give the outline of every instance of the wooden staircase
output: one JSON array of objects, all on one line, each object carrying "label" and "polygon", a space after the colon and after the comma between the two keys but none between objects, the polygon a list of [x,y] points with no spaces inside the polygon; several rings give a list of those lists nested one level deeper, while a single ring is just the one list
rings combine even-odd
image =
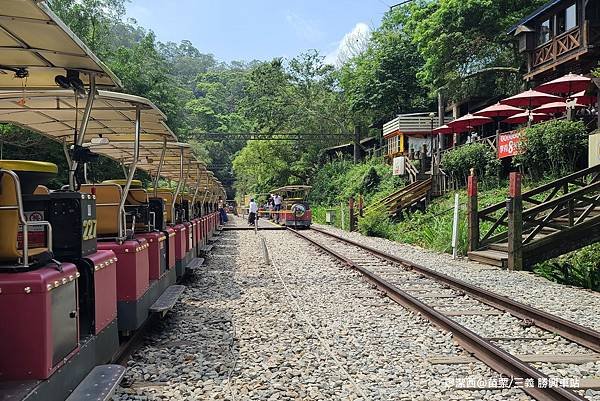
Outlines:
[{"label": "wooden staircase", "polygon": [[524,206],[508,212],[507,202],[499,203],[479,211],[473,220],[477,222],[475,243],[470,245],[469,259],[491,265],[507,267],[509,258],[521,258],[518,265],[526,269],[535,264],[600,241],[600,166],[595,166],[575,173],[534,189],[523,194],[516,200]]},{"label": "wooden staircase", "polygon": [[371,205],[367,206],[364,210],[365,213],[377,210],[386,209],[389,216],[394,217],[399,216],[402,212],[402,211],[427,199],[432,187],[432,178],[426,178],[421,180],[417,180],[393,193]]}]

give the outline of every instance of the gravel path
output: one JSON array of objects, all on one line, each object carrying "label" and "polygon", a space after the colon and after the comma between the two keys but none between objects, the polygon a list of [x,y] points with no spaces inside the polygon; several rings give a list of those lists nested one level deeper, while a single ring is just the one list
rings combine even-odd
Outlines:
[{"label": "gravel path", "polygon": [[530,400],[528,396],[516,389],[474,391],[457,389],[452,381],[488,379],[498,376],[481,363],[458,365],[431,365],[426,358],[462,354],[461,349],[453,345],[451,336],[392,302],[373,289],[356,274],[286,232],[263,232],[274,266],[264,265],[259,240],[253,231],[223,232],[204,270],[196,275],[173,312],[149,335],[144,346],[132,356],[123,386],[115,396],[115,400],[316,400]]},{"label": "gravel path", "polygon": [[511,272],[494,267],[473,262],[465,258],[453,260],[451,255],[439,253],[413,246],[390,241],[385,239],[364,236],[358,233],[350,233],[328,226],[314,225],[336,234],[376,248],[429,268],[436,270],[527,304],[596,330],[600,330],[600,293],[574,287],[554,283],[528,272]]}]

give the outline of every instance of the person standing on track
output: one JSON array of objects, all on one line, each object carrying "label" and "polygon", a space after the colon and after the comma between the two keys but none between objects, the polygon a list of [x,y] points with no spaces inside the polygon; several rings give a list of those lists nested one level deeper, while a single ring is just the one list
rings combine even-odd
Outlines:
[{"label": "person standing on track", "polygon": [[272,194],[270,194],[268,199],[267,202],[268,207],[269,215],[268,214],[269,219],[273,220],[274,216],[273,217],[274,205],[274,195]]},{"label": "person standing on track", "polygon": [[279,212],[280,214],[282,203],[282,199],[280,195],[279,194],[275,194],[274,198],[273,198],[276,221],[278,223],[279,223],[280,217]]},{"label": "person standing on track", "polygon": [[253,198],[250,200],[249,207],[249,212],[248,221],[249,225],[254,226],[256,221],[256,217],[258,210],[258,205]]}]

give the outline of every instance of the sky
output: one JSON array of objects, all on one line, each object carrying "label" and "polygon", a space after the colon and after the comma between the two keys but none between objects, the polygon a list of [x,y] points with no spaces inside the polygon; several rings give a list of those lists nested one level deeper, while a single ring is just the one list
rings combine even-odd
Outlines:
[{"label": "sky", "polygon": [[233,60],[267,60],[277,57],[291,58],[309,49],[317,49],[334,65],[339,51],[351,37],[368,35],[369,31],[378,27],[383,15],[396,0],[208,0],[131,0],[128,6],[127,16],[136,20],[139,25],[154,31],[161,42],[189,40],[202,52],[214,54],[219,60],[229,62]]}]

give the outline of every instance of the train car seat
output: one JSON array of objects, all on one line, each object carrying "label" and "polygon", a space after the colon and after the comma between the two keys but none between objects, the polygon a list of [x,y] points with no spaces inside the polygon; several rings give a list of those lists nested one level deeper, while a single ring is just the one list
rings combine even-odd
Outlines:
[{"label": "train car seat", "polygon": [[[19,212],[17,194],[17,183],[13,177],[7,173],[0,172],[0,228],[0,258],[0,262],[18,263],[19,259],[23,258],[23,250],[19,249],[18,242],[20,228]],[[48,247],[30,247],[28,251],[29,258],[33,258],[43,253],[48,251]]]},{"label": "train car seat", "polygon": [[[127,206],[148,206],[149,200],[147,190],[143,188],[143,183],[139,180],[132,180],[128,193],[127,193],[125,205],[127,211]],[[118,179],[113,180],[106,180],[101,183],[106,184],[114,184],[119,185],[122,189],[126,184],[128,180]],[[137,221],[136,224],[136,230],[146,230],[146,225],[142,222]]]},{"label": "train car seat", "polygon": [[122,194],[121,186],[116,184],[86,184],[81,185],[80,192],[84,193],[95,194],[96,198],[97,236],[117,236],[119,232],[118,220],[119,212],[119,206]]},{"label": "train car seat", "polygon": [[157,196],[163,199],[165,203],[166,223],[169,225],[174,224],[174,220],[172,214],[172,209],[174,197],[172,192],[168,189],[158,189]]}]

